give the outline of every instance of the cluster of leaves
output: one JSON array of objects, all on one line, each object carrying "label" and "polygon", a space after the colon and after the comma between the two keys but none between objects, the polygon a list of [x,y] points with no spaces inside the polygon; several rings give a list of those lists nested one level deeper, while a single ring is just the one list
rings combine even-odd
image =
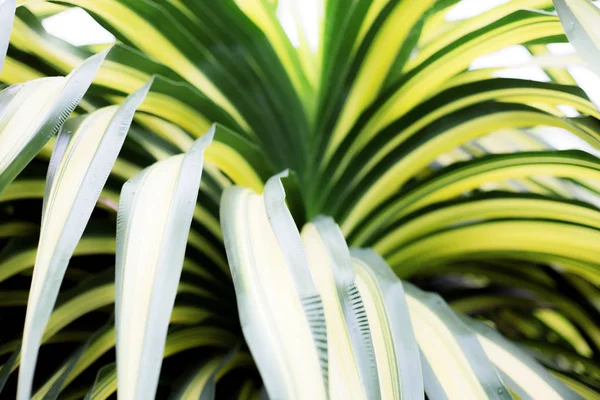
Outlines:
[{"label": "cluster of leaves", "polygon": [[[445,17],[459,0],[315,0],[319,19],[312,29],[301,22],[302,0],[63,0],[59,2],[0,0],[0,54],[8,51],[1,68],[0,117],[0,315],[4,328],[0,334],[0,388],[23,399],[32,398],[109,398],[118,389],[123,398],[222,396],[253,399],[264,389],[253,360],[264,374],[265,369],[238,314],[245,300],[232,260],[245,254],[236,245],[240,233],[223,222],[259,229],[249,208],[226,212],[224,191],[250,197],[234,184],[261,193],[268,178],[287,168],[294,173],[285,183],[293,225],[311,227],[321,213],[335,218],[344,239],[332,247],[370,247],[383,257],[396,276],[442,295],[454,310],[488,323],[517,344],[522,358],[534,357],[559,380],[545,379],[558,395],[597,398],[600,387],[600,275],[598,271],[600,164],[594,154],[600,146],[600,113],[568,72],[571,60],[551,55],[546,46],[571,39],[587,62],[599,66],[598,10],[587,0],[513,0],[468,19],[448,22]],[[77,47],[47,34],[39,21],[68,7],[82,7],[118,39],[113,46]],[[514,45],[523,45],[548,76],[546,83],[497,77],[498,69],[469,70],[474,58]],[[590,151],[554,150],[550,127],[571,133]],[[453,397],[451,390],[424,381],[429,398]],[[517,397],[549,398],[510,384]],[[298,42],[293,45],[279,20],[288,18]],[[309,373],[334,386],[323,365]],[[262,377],[270,393],[276,388],[277,374]],[[576,109],[577,117],[565,116],[563,105]],[[350,293],[351,299],[370,297],[362,290]],[[269,265],[284,265],[272,254]],[[413,319],[417,343],[425,351]],[[248,260],[238,268],[254,269]],[[465,365],[474,366],[468,350]],[[323,301],[329,292],[318,288]],[[555,4],[565,24],[553,12]],[[299,255],[286,247],[282,253]]]}]

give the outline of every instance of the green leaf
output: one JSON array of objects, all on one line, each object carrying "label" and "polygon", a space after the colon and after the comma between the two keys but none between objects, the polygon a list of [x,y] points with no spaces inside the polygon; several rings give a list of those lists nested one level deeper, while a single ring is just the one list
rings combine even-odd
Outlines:
[{"label": "green leaf", "polygon": [[528,9],[544,9],[552,6],[552,0],[522,0],[518,1],[510,1],[500,5],[473,17],[459,22],[457,26],[441,35],[433,41],[420,50],[417,56],[410,60],[406,68],[410,70],[417,67],[431,57],[437,52],[447,46],[474,32],[487,26],[519,10]]},{"label": "green leaf", "polygon": [[[345,230],[351,229],[361,219],[379,205],[383,203],[401,189],[407,182],[434,161],[436,157],[473,140],[495,131],[542,126],[560,127],[587,138],[587,134],[576,124],[572,125],[556,116],[541,111],[532,107],[507,103],[481,103],[457,111],[424,127],[419,132],[413,132],[416,136],[396,146],[384,157],[377,164],[368,174],[359,173],[355,178],[365,177],[360,181],[351,182],[339,197],[346,199],[346,203],[352,203],[344,195],[354,187],[354,193],[350,200],[359,196],[359,188],[368,187],[361,195],[356,205],[352,208],[344,222]],[[594,137],[589,140],[597,144],[598,138]]]},{"label": "green leaf", "polygon": [[[231,348],[235,343],[236,338],[230,333],[223,329],[206,326],[195,327],[182,329],[171,332],[167,337],[163,356],[166,358],[192,348],[203,347],[207,346],[225,349]],[[101,368],[98,373],[96,381],[86,397],[93,400],[107,399],[111,395],[117,390],[117,371],[114,363]]]},{"label": "green leaf", "polygon": [[[415,273],[422,263],[433,266],[462,259],[467,260],[482,260],[500,258],[531,260],[538,259],[547,262],[577,260],[575,265],[564,265],[569,271],[581,274],[598,283],[598,267],[596,263],[595,248],[594,244],[600,237],[598,230],[557,222],[550,222],[530,220],[514,220],[492,221],[445,230],[429,236],[425,239],[404,246],[391,254],[388,259],[398,275],[402,277],[408,277]],[[568,237],[579,237],[577,242],[568,241]],[[418,263],[414,258],[415,254],[421,255]]]},{"label": "green leaf", "polygon": [[54,399],[58,397],[63,389],[86,369],[105,353],[114,347],[115,341],[115,330],[112,328],[113,322],[111,318],[110,324],[93,333],[84,344],[72,355],[64,366],[57,370],[35,394],[31,400],[46,400],[47,396],[52,392],[54,393]]},{"label": "green leaf", "polygon": [[[0,254],[0,283],[12,277],[34,267],[37,249],[31,238],[26,237],[22,240],[18,239],[14,239],[4,248]],[[92,235],[86,234],[78,243],[73,254],[74,256],[87,255],[101,255],[105,254],[114,255],[115,251],[115,240],[113,236],[101,235]]]},{"label": "green leaf", "polygon": [[208,400],[214,400],[215,396],[217,380],[232,362],[239,351],[239,346],[236,346],[223,356],[216,356],[204,363],[198,368],[194,372],[184,384],[178,393],[172,396],[172,400],[185,400],[189,399]]},{"label": "green leaf", "polygon": [[111,379],[116,379],[116,364],[112,363],[104,366],[99,369],[96,376],[95,380],[90,390],[86,395],[84,400],[96,400],[105,399],[109,397],[111,393],[105,393],[107,389],[108,383]]},{"label": "green leaf", "polygon": [[373,135],[404,115],[443,88],[447,80],[457,75],[468,67],[473,59],[508,46],[563,33],[558,19],[554,16],[530,10],[519,10],[452,43],[437,52],[375,99],[357,121],[356,125],[347,128],[352,129],[343,133],[355,141],[355,146],[359,149],[369,141]]},{"label": "green leaf", "polygon": [[37,226],[33,223],[21,221],[8,221],[0,224],[0,238],[26,236],[37,231]]},{"label": "green leaf", "polygon": [[[262,144],[272,150],[272,155],[278,168],[290,166],[297,170],[305,169],[308,147],[306,133],[309,129],[309,122],[300,98],[276,51],[260,30],[235,2],[176,2],[154,2],[140,3],[136,0],[108,0],[100,2],[85,0],[71,0],[67,3],[86,9],[123,42],[143,52],[166,65],[202,92],[234,118],[244,131],[253,131],[260,139]],[[253,82],[253,91],[238,90],[248,82]],[[272,118],[271,113],[278,114],[279,118]],[[202,25],[204,29],[189,29]],[[234,36],[241,42],[230,40]]]},{"label": "green leaf", "polygon": [[484,182],[496,182],[539,175],[544,176],[553,176],[580,180],[600,178],[600,168],[595,157],[580,151],[548,151],[546,152],[523,152],[511,154],[499,154],[489,155],[470,161],[455,163],[450,167],[441,170],[424,181],[410,186],[391,197],[384,207],[374,211],[369,217],[365,218],[365,223],[354,230],[350,236],[350,240],[353,245],[362,245],[370,242],[366,240],[370,235],[384,228],[398,219],[420,208],[428,206],[434,203],[455,198],[466,191],[478,189]]},{"label": "green leaf", "polygon": [[465,199],[452,200],[435,204],[412,213],[399,220],[385,230],[384,234],[375,242],[374,249],[384,256],[388,256],[391,250],[422,239],[439,231],[453,226],[469,224],[477,220],[538,219],[558,221],[600,229],[600,216],[596,208],[589,206],[584,203],[531,194],[519,194],[503,192],[492,192],[469,197]]},{"label": "green leaf", "polygon": [[41,232],[29,297],[23,337],[22,355],[23,361],[19,374],[18,399],[29,399],[38,349],[43,332],[57,297],[61,282],[70,259],[90,217],[101,190],[105,183],[124,141],[135,111],[144,98],[152,82],[148,84],[133,94],[120,106],[107,107],[85,117],[71,120],[60,133],[49,165],[42,214]]},{"label": "green leaf", "polygon": [[[297,229],[321,213],[335,217],[350,243],[374,247],[400,275],[444,296],[454,308],[478,317],[527,348],[564,383],[592,399],[598,386],[598,290],[600,282],[597,258],[599,173],[597,157],[574,152],[547,152],[558,128],[578,135],[577,143],[594,153],[600,148],[600,114],[566,70],[573,60],[544,64],[547,45],[567,41],[558,18],[550,12],[552,0],[510,0],[481,14],[458,21],[445,20],[457,0],[147,0],[58,0],[51,2],[19,0],[0,82],[8,85],[67,73],[103,46],[73,46],[45,32],[40,18],[78,4],[117,38],[77,111],[91,112],[125,101],[126,96],[156,75],[94,211],[90,231],[102,221],[114,226],[120,186],[152,163],[186,151],[216,122],[213,144],[205,150],[201,184],[190,227],[183,223],[181,244],[187,242],[185,259],[174,265],[171,278],[181,275],[174,307],[159,292],[165,281],[152,274],[158,262],[118,276],[117,302],[123,306],[125,295],[142,304],[143,311],[119,316],[129,338],[118,345],[118,373],[114,365],[99,378],[89,395],[97,399],[114,397],[119,379],[118,397],[151,396],[159,373],[158,397],[174,396],[184,387],[191,398],[219,396],[263,399],[281,381],[283,390],[271,397],[301,397],[309,383],[318,382],[315,398],[348,397],[422,398],[425,375],[428,398],[492,398],[487,386],[495,387],[493,356],[480,365],[465,355],[463,332],[472,343],[473,332],[455,324],[447,307],[423,325],[423,308],[416,307],[390,269],[380,259],[358,260],[349,256],[345,240],[332,220],[315,219],[310,246],[304,246]],[[94,317],[108,311],[115,300],[111,257],[116,253],[113,228],[110,237],[87,234],[78,244],[64,279],[64,288],[42,339],[39,385],[37,400],[62,378],[65,366],[45,354],[86,342],[95,326]],[[22,314],[36,252],[28,243],[36,230],[40,206],[51,215],[38,169],[50,158],[51,139],[28,167],[0,195],[0,316],[5,324],[0,352],[5,360],[20,344],[18,328],[10,324]],[[468,70],[474,58],[520,43],[538,58],[527,64],[541,66],[553,83],[494,78],[500,69]],[[86,395],[98,367],[114,360],[115,330],[89,346],[61,385],[60,398],[76,400]],[[245,335],[263,378],[259,380],[251,356],[244,351],[221,369],[217,360]],[[445,333],[433,348],[446,355],[444,369],[425,347],[421,358],[417,347],[432,331]],[[123,365],[130,361],[154,372],[123,381]],[[295,181],[286,180],[287,200],[277,179],[264,184],[277,170],[291,168]],[[222,193],[234,183],[256,192],[231,187],[227,216],[218,221]],[[162,251],[138,234],[130,239],[142,254]],[[166,191],[157,191],[145,206],[130,205],[131,213],[162,204]],[[163,310],[160,317],[149,317],[135,335],[135,317],[146,318],[149,303]],[[123,393],[123,386],[146,388],[148,393]],[[169,312],[171,316],[164,354],[161,348]],[[581,115],[571,119],[562,105],[574,107]],[[230,270],[225,249],[241,266]],[[552,399],[562,391],[549,392],[541,385],[541,394]],[[19,91],[9,87],[4,100],[8,102]],[[90,115],[66,123],[74,129]],[[310,24],[300,20],[313,7]],[[339,375],[341,358],[349,379]],[[454,391],[450,381],[470,387]],[[481,348],[466,352],[483,359]],[[159,360],[180,353],[161,367]],[[243,325],[239,325],[235,288]],[[154,213],[147,220],[159,225]]]},{"label": "green leaf", "polygon": [[[283,27],[277,18],[277,14],[280,10],[268,3],[268,0],[238,0],[237,4],[244,13],[261,29],[272,45],[274,50],[286,71],[296,91],[299,94],[308,114],[314,114],[315,110],[315,89],[309,80],[309,75],[314,75],[309,63],[305,63],[306,70],[302,68],[300,55],[291,43],[285,32]],[[299,13],[301,10],[296,7],[293,12]]]},{"label": "green leaf", "polygon": [[61,369],[60,373],[49,390],[44,397],[44,400],[57,400],[60,394],[62,388],[67,378],[71,373],[74,369],[82,356],[85,349],[88,343],[86,343],[78,348],[65,362]]},{"label": "green leaf", "polygon": [[[347,95],[344,106],[337,120],[337,124],[331,136],[325,157],[329,158],[332,152],[337,148],[344,137],[361,113],[376,97],[383,85],[386,77],[411,30],[434,3],[434,0],[422,0],[416,3],[404,1],[389,2],[389,6],[385,7],[373,24],[365,41],[368,46],[352,85]],[[365,47],[365,42],[359,44]],[[402,19],[402,23],[397,22]]]},{"label": "green leaf", "polygon": [[19,351],[17,350],[12,353],[10,357],[5,361],[0,370],[0,393],[1,393],[6,383],[19,356]]},{"label": "green leaf", "polygon": [[[596,147],[599,143],[597,134],[592,130],[591,134],[585,133],[578,120],[560,119],[530,105],[545,105],[548,109],[561,104],[571,105],[583,114],[588,114],[598,118],[600,114],[582,90],[574,86],[514,79],[484,79],[454,86],[443,91],[414,108],[403,117],[371,136],[370,141],[362,146],[346,141],[341,147],[331,166],[325,171],[325,176],[333,175],[334,179],[329,179],[322,184],[331,190],[323,190],[321,199],[329,212],[338,212],[337,206],[347,208],[355,198],[365,196],[364,187],[375,185],[374,177],[383,177],[382,171],[387,171],[395,178],[385,180],[387,186],[402,185],[397,173],[413,175],[440,155],[475,138],[491,133],[498,128],[499,122],[494,120],[494,115],[501,119],[503,127],[516,128],[541,124],[567,129],[580,136]],[[434,145],[436,150],[434,156],[424,157],[421,147]],[[531,117],[524,120],[519,118],[520,112],[532,112]],[[443,143],[454,137],[458,140],[448,146]],[[461,125],[468,137],[459,134]],[[468,126],[480,118],[481,124]],[[513,103],[524,104],[526,108]]]},{"label": "green leaf", "polygon": [[155,396],[169,320],[173,307],[182,269],[187,238],[193,215],[194,205],[197,199],[202,170],[204,149],[213,139],[214,127],[195,143],[186,154],[171,157],[152,165],[130,180],[123,186],[118,214],[116,268],[116,298],[115,305],[117,336],[117,369],[120,383],[118,395],[125,398],[146,399]]}]

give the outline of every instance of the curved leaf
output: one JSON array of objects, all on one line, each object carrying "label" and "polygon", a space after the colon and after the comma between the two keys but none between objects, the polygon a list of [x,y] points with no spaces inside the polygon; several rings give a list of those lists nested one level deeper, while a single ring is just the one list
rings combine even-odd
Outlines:
[{"label": "curved leaf", "polygon": [[470,161],[455,164],[449,168],[444,169],[423,182],[416,184],[397,194],[385,203],[387,204],[367,219],[369,221],[355,230],[357,237],[351,236],[351,243],[359,245],[372,234],[393,222],[395,218],[399,218],[419,209],[437,202],[452,199],[467,191],[476,189],[485,182],[493,182],[539,175],[593,180],[600,176],[600,170],[596,158],[586,153],[578,151],[523,152],[512,154],[504,154],[490,155]]},{"label": "curved leaf", "polygon": [[525,352],[509,342],[487,326],[465,318],[463,321],[476,333],[477,338],[486,354],[495,365],[499,372],[508,383],[511,389],[522,399],[579,399],[580,397],[551,375]]},{"label": "curved leaf", "polygon": [[198,193],[202,169],[204,149],[212,139],[214,130],[210,130],[192,146],[187,153],[163,160],[146,169],[123,186],[118,214],[116,268],[116,299],[115,304],[117,339],[117,368],[120,379],[119,395],[126,398],[143,399],[155,397],[167,330],[182,269],[186,242]]},{"label": "curved leaf", "polygon": [[[171,333],[167,336],[164,346],[164,352],[163,357],[169,357],[189,349],[208,346],[226,349],[234,345],[236,338],[229,332],[223,329],[203,326],[178,330]],[[95,383],[87,394],[86,399],[97,400],[103,400],[109,398],[117,389],[117,370],[114,364],[110,364],[101,368],[98,372]],[[157,390],[153,387],[152,391]]]},{"label": "curved leaf", "polygon": [[60,127],[79,102],[88,88],[107,52],[103,52],[86,60],[65,78],[45,78],[10,87],[0,93],[0,171],[0,193],[4,190],[43,147],[50,138]]},{"label": "curved leaf", "polygon": [[18,399],[29,399],[38,349],[43,332],[55,302],[68,263],[83,232],[97,200],[124,141],[136,108],[142,102],[149,87],[150,83],[129,97],[120,107],[110,107],[99,110],[84,119],[71,120],[60,133],[49,166],[43,205],[40,241],[32,281],[24,329],[22,353],[23,361],[19,374]]},{"label": "curved leaf", "polygon": [[409,284],[405,284],[408,306],[416,337],[422,353],[423,373],[426,392],[430,398],[512,399],[512,396],[488,359],[475,334],[462,322],[439,296],[423,292]]},{"label": "curved leaf", "polygon": [[238,300],[240,319],[245,338],[262,373],[269,396],[276,398],[299,398],[306,396],[317,399],[327,399],[327,338],[324,331],[323,305],[308,270],[308,261],[302,248],[298,232],[284,203],[285,195],[278,175],[268,181],[263,197],[245,189],[237,187],[227,189],[223,196],[221,208],[221,220],[227,253]]},{"label": "curved leaf", "polygon": [[423,377],[421,373],[419,350],[414,334],[403,287],[400,281],[393,273],[384,260],[371,250],[351,250],[353,264],[357,274],[357,285],[365,306],[371,333],[373,340],[382,397],[388,399],[415,399],[424,398]]},{"label": "curved leaf", "polygon": [[553,0],[558,14],[560,18],[566,34],[570,41],[575,47],[579,56],[585,60],[590,69],[600,76],[600,11],[591,1],[583,0]]},{"label": "curved leaf", "polygon": [[10,36],[10,32],[13,22],[16,5],[15,0],[2,0],[0,3],[0,72],[2,71],[4,60],[8,46]]},{"label": "curved leaf", "polygon": [[380,392],[376,360],[366,311],[355,281],[355,273],[351,263],[349,251],[339,228],[331,218],[319,217],[302,229],[301,237],[305,247],[311,272],[317,288],[322,297],[328,341],[329,393],[332,398],[379,398]]}]

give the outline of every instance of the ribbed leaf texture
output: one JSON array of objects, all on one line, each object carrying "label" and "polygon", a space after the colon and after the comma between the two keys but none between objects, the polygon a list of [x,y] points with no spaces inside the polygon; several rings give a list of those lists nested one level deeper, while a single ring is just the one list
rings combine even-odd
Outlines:
[{"label": "ribbed leaf texture", "polygon": [[[598,244],[600,240],[600,111],[578,84],[585,68],[598,73],[600,12],[591,0],[509,0],[496,5],[481,0],[482,13],[460,0],[29,0],[0,0],[0,398],[39,399],[213,399],[297,398],[326,399],[507,399],[600,398],[600,281]],[[46,32],[43,19],[81,14],[84,10],[115,37],[115,43],[75,46]],[[518,71],[501,65],[481,68],[476,60],[498,51],[524,54]],[[528,80],[519,71],[536,71]]]}]

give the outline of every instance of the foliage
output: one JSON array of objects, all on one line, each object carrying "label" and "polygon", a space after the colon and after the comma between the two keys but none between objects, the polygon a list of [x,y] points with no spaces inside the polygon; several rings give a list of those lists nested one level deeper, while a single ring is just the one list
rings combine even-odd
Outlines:
[{"label": "foliage", "polygon": [[[121,398],[255,398],[265,391],[274,398],[331,398],[427,398],[600,398],[600,322],[598,261],[600,169],[600,113],[569,73],[570,62],[550,54],[547,45],[572,41],[592,70],[598,69],[599,13],[588,0],[555,0],[561,23],[550,0],[512,0],[466,20],[447,21],[445,17],[459,0],[316,0],[319,21],[310,28],[299,18],[307,3],[295,0],[62,0],[58,2],[0,0],[0,60],[10,40],[0,79],[0,165],[0,315],[2,319],[0,389],[19,398],[107,399],[118,390]],[[71,6],[85,9],[118,39],[115,45],[76,47],[46,33],[40,19]],[[498,77],[498,69],[469,70],[473,59],[513,45],[522,45],[533,55],[531,65],[543,65],[548,82]],[[585,151],[554,149],[552,135],[567,131]],[[577,116],[566,116],[563,105],[576,109]],[[292,175],[281,182],[279,172],[289,169]]]}]

